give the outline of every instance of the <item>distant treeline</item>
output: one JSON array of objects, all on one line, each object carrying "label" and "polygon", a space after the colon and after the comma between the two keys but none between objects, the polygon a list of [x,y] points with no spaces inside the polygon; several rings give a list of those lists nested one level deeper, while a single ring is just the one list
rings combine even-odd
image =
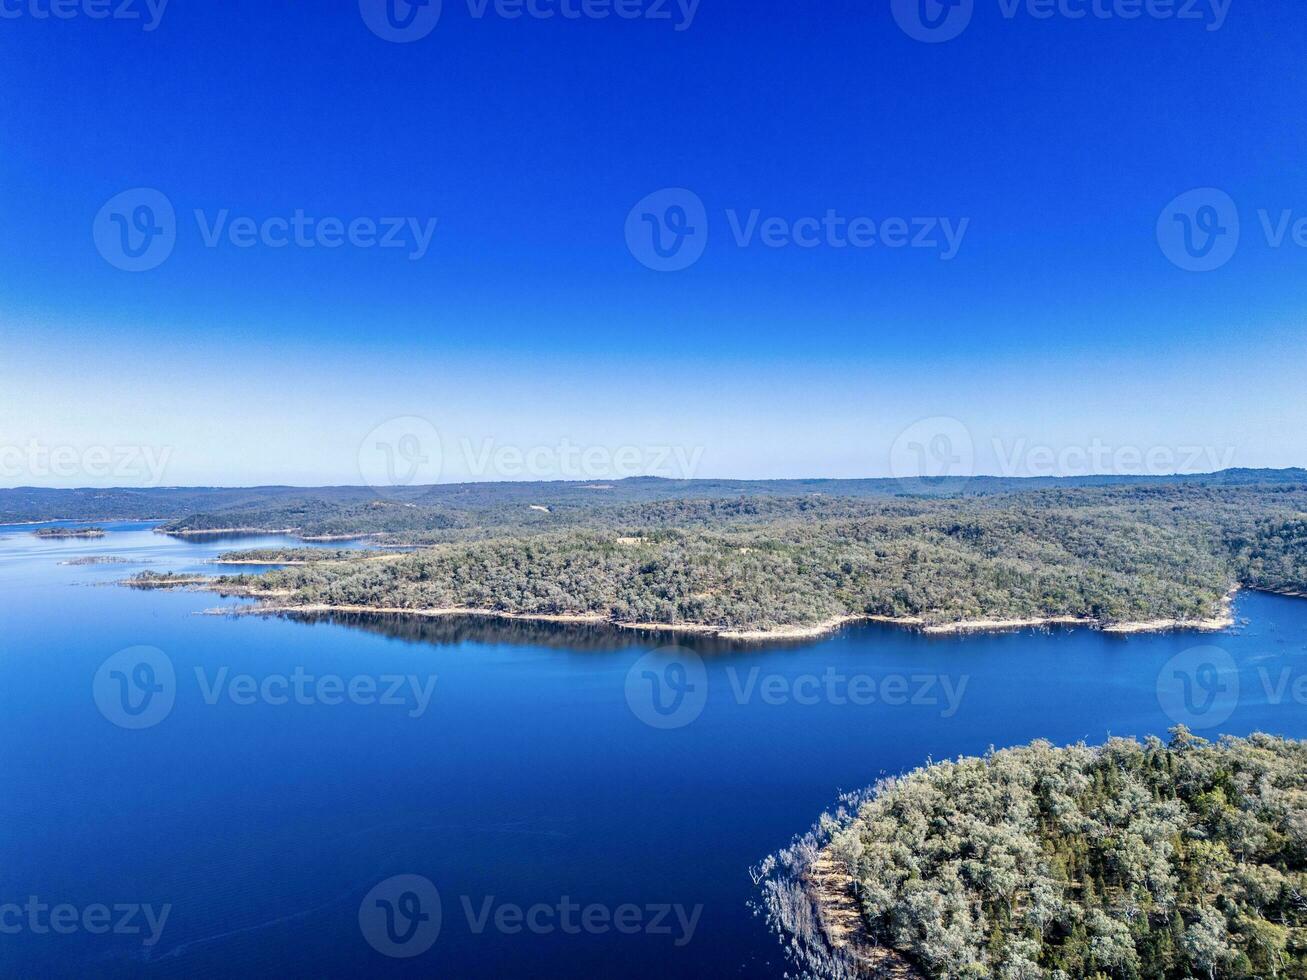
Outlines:
[{"label": "distant treeline", "polygon": [[[1062,478],[1013,478],[985,476],[928,480],[862,479],[844,480],[674,480],[641,476],[609,482],[513,482],[448,484],[376,489],[365,486],[305,487],[273,486],[243,488],[197,487],[51,489],[28,487],[0,490],[0,523],[47,521],[160,520],[176,522],[179,527],[226,512],[223,526],[255,526],[247,519],[231,524],[236,515],[275,514],[278,510],[298,510],[308,518],[333,519],[338,510],[355,515],[375,501],[472,514],[523,509],[532,504],[567,509],[684,499],[724,499],[759,496],[877,498],[902,496],[950,497],[1017,493],[1038,489],[1108,486],[1233,486],[1259,484],[1307,484],[1307,469],[1280,470],[1229,469],[1218,473],[1181,476],[1097,476]],[[294,525],[274,521],[264,526],[279,528]]]}]

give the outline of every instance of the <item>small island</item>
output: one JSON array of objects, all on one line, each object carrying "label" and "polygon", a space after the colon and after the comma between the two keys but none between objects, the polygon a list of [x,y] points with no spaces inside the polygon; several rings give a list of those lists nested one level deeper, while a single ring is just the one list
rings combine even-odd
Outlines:
[{"label": "small island", "polygon": [[93,555],[91,556],[84,556],[59,563],[64,566],[90,566],[136,564],[149,564],[149,561],[139,561],[126,557],[107,555]]},{"label": "small island", "polygon": [[86,526],[88,527],[44,527],[33,532],[36,537],[51,539],[69,539],[78,538],[82,539],[101,538],[106,536],[106,532],[99,528]]}]

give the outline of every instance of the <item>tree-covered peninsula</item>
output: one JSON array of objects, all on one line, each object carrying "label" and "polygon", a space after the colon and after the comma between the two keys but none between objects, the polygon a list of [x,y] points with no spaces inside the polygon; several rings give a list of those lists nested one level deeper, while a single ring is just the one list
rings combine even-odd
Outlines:
[{"label": "tree-covered peninsula", "polygon": [[1307,744],[1260,735],[1211,744],[1177,728],[1170,742],[1115,739],[1100,747],[1056,748],[1046,742],[927,766],[854,798],[753,872],[762,894],[761,908],[806,977],[864,976],[1160,980],[1307,977]]},{"label": "tree-covered peninsula", "polygon": [[[1173,485],[1081,487],[962,497],[924,498],[789,496],[657,500],[615,505],[530,510],[515,502],[453,515],[442,509],[436,524],[414,528],[422,509],[367,506],[362,519],[393,530],[376,532],[391,550],[276,549],[225,556],[222,561],[283,564],[264,574],[221,577],[212,584],[218,589],[265,599],[283,609],[381,610],[420,613],[474,611],[515,616],[582,618],[619,624],[669,624],[706,631],[764,636],[818,630],[861,617],[889,619],[932,629],[1064,621],[1115,629],[1221,626],[1229,622],[1228,597],[1240,586],[1288,592],[1307,591],[1307,487],[1296,485]],[[339,514],[335,527],[361,529]],[[393,511],[400,523],[384,524]]]}]

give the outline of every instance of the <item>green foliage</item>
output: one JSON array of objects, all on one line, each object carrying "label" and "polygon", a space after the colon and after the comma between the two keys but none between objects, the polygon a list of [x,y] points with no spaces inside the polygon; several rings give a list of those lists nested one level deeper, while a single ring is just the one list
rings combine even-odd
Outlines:
[{"label": "green foliage", "polygon": [[43,527],[33,532],[36,537],[45,538],[97,538],[104,537],[106,533],[103,529],[92,527],[78,527],[58,526],[56,527]]},{"label": "green foliage", "polygon": [[883,784],[830,836],[827,847],[850,871],[869,931],[930,976],[1053,976],[1185,979],[1307,976],[1307,744],[1260,735],[1208,744],[1179,729],[1171,744],[1116,739],[1101,747],[1055,748],[1046,743],[935,764]]},{"label": "green foliage", "polygon": [[[1099,622],[1205,619],[1217,615],[1223,598],[1236,583],[1264,584],[1274,554],[1280,587],[1307,586],[1307,536],[1286,532],[1307,502],[1307,490],[1295,487],[1165,485],[1044,490],[958,499],[834,498],[808,495],[648,501],[613,506],[557,504],[547,513],[522,505],[516,496],[497,508],[469,510],[394,503],[293,505],[256,518],[272,526],[297,526],[301,533],[373,533],[390,543],[426,542],[424,549],[385,563],[346,553],[320,563],[309,553],[279,553],[314,564],[226,582],[229,587],[277,593],[280,603],[408,609],[466,608],[535,615],[585,614],[620,622],[677,623],[736,629],[807,626],[849,616],[913,617],[939,624],[965,620],[1072,617]],[[216,514],[184,523],[231,526],[252,519],[245,515]]]}]

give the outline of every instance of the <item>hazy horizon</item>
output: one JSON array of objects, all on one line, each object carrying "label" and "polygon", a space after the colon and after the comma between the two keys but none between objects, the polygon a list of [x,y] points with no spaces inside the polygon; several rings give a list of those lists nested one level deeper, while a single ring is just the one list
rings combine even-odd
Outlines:
[{"label": "hazy horizon", "polygon": [[[658,480],[674,483],[741,483],[896,482],[907,484],[928,480],[948,479],[963,483],[988,480],[1042,480],[1073,481],[1102,479],[1131,480],[1201,479],[1236,472],[1282,474],[1307,471],[1307,466],[1281,467],[1232,467],[1211,471],[1156,473],[1098,472],[1062,475],[1008,475],[980,472],[949,477],[877,476],[828,477],[817,476],[776,478],[741,476],[699,476],[682,478],[643,474],[612,478],[611,482]],[[327,484],[279,483],[247,484],[169,484],[147,485],[113,484],[74,486],[46,486],[31,484],[0,486],[0,491],[35,490],[39,491],[78,490],[185,490],[208,489],[229,490],[254,489],[333,489],[366,491],[375,488],[374,484],[356,482]],[[404,485],[404,489],[417,491],[425,488],[505,484],[525,485],[559,483],[583,485],[593,481],[587,478],[563,479],[539,479],[535,478],[501,479],[488,478]]]}]

